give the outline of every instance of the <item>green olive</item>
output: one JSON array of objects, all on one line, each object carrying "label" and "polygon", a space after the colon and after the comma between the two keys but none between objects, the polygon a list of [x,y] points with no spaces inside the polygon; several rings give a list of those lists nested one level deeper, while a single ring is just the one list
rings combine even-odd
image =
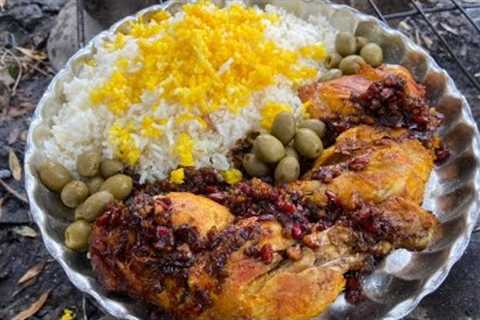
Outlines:
[{"label": "green olive", "polygon": [[339,69],[330,69],[319,78],[319,81],[323,82],[332,80],[337,79],[343,76],[343,74],[341,70]]},{"label": "green olive", "polygon": [[60,192],[66,184],[72,180],[72,177],[70,173],[64,166],[59,163],[55,161],[50,160],[46,160],[39,166],[38,171],[39,177],[42,183],[49,189],[56,192]]},{"label": "green olive", "polygon": [[81,154],[77,157],[77,163],[76,161],[77,169],[78,173],[82,176],[87,177],[92,177],[98,174],[100,166],[101,158],[100,154],[96,151],[88,151]]},{"label": "green olive", "polygon": [[350,75],[358,73],[360,70],[362,65],[365,64],[365,60],[360,56],[356,55],[350,55],[350,56],[343,58],[341,62],[339,67],[342,72],[346,75]]},{"label": "green olive", "polygon": [[286,150],[285,157],[294,157],[298,159],[299,159],[299,155],[298,153],[293,147],[289,146],[284,150]]},{"label": "green olive", "polygon": [[324,63],[326,67],[326,68],[330,69],[337,68],[339,65],[342,59],[342,56],[339,54],[335,52],[328,55],[325,59]]},{"label": "green olive", "polygon": [[358,53],[364,46],[368,44],[369,41],[368,40],[366,37],[363,37],[359,36],[361,37],[356,37],[356,52]]},{"label": "green olive", "polygon": [[112,194],[106,191],[102,191],[95,193],[86,199],[80,206],[76,208],[75,213],[75,220],[82,219],[88,221],[93,221],[102,214],[108,204],[114,200],[114,198]]},{"label": "green olive", "polygon": [[83,220],[79,220],[74,222],[67,227],[65,231],[65,245],[70,249],[77,251],[84,251],[88,249],[90,235],[92,230],[91,225],[87,222]]},{"label": "green olive", "polygon": [[102,185],[100,189],[102,191],[107,191],[111,193],[117,200],[123,200],[128,197],[131,192],[133,188],[133,181],[131,177],[123,174],[117,174],[107,179]]},{"label": "green olive", "polygon": [[337,34],[335,42],[335,47],[337,52],[344,57],[354,54],[356,51],[356,41],[355,37],[351,33],[345,32],[341,32]]},{"label": "green olive", "polygon": [[101,163],[101,168],[100,168],[102,176],[106,179],[110,177],[123,171],[124,168],[123,163],[117,160],[107,159],[108,160],[103,160]]},{"label": "green olive", "polygon": [[292,113],[288,112],[280,112],[275,118],[271,130],[271,134],[279,140],[285,145],[291,141],[295,135],[296,130],[296,126],[295,119]]},{"label": "green olive", "polygon": [[300,165],[298,159],[294,157],[288,156],[280,161],[277,165],[274,175],[275,177],[275,181],[280,184],[290,182],[297,180],[300,174]]},{"label": "green olive", "polygon": [[65,206],[71,208],[75,208],[79,206],[89,195],[89,191],[87,185],[81,181],[75,180],[70,182],[65,186],[61,192],[61,199]]},{"label": "green olive", "polygon": [[306,128],[302,128],[297,131],[294,142],[294,146],[297,151],[303,156],[309,159],[314,159],[321,155],[323,151],[323,145],[321,140],[317,134],[313,130]]},{"label": "green olive", "polygon": [[90,179],[86,182],[90,194],[93,194],[99,191],[102,184],[103,184],[104,180],[102,177],[94,177]]},{"label": "green olive", "polygon": [[325,135],[326,127],[325,123],[323,121],[316,119],[306,119],[308,120],[304,120],[299,124],[299,128],[307,128],[312,130],[313,131],[321,138]]},{"label": "green olive", "polygon": [[267,163],[275,163],[284,157],[285,153],[285,149],[281,141],[269,134],[261,134],[254,140],[254,152],[258,159]]},{"label": "green olive", "polygon": [[360,52],[361,57],[363,58],[365,62],[374,67],[376,67],[380,66],[383,62],[383,52],[382,48],[378,45],[374,43],[369,43],[362,48]]},{"label": "green olive", "polygon": [[261,177],[266,176],[269,174],[270,170],[268,166],[257,158],[254,153],[249,153],[251,154],[246,154],[243,158],[242,163],[245,170],[250,176],[255,177]]}]

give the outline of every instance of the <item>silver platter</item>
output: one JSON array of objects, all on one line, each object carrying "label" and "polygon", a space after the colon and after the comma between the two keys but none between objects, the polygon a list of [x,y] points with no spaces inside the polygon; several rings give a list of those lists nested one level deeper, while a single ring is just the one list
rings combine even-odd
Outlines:
[{"label": "silver platter", "polygon": [[[420,253],[412,253],[405,250],[398,250],[389,255],[373,274],[366,279],[363,284],[367,299],[359,305],[348,305],[342,294],[319,319],[399,319],[411,312],[424,296],[435,290],[444,280],[455,262],[461,257],[467,246],[478,215],[479,207],[480,172],[479,167],[480,137],[468,103],[448,75],[426,52],[402,34],[390,28],[378,20],[346,6],[335,5],[319,0],[290,1],[286,0],[262,1],[246,1],[260,7],[270,4],[282,7],[304,19],[313,14],[324,14],[338,30],[352,32],[369,38],[382,45],[387,63],[403,64],[412,72],[417,80],[426,86],[429,103],[445,115],[445,123],[439,132],[452,154],[449,161],[433,171],[425,196],[424,207],[433,211],[439,218],[443,233],[428,249]],[[158,10],[165,9],[175,12],[188,0],[182,0],[151,7],[121,21],[97,36],[84,48],[78,51],[52,81],[35,111],[29,132],[25,163],[26,184],[32,215],[40,230],[47,250],[59,262],[74,285],[80,290],[93,296],[104,310],[121,319],[146,319],[145,307],[127,298],[107,294],[96,280],[86,256],[74,253],[63,246],[63,232],[71,215],[59,202],[58,198],[43,188],[36,175],[35,166],[43,157],[42,143],[48,136],[52,118],[62,105],[63,83],[73,78],[83,61],[91,56],[100,42],[126,26],[129,21],[145,17]],[[222,5],[221,1],[214,1]]]}]

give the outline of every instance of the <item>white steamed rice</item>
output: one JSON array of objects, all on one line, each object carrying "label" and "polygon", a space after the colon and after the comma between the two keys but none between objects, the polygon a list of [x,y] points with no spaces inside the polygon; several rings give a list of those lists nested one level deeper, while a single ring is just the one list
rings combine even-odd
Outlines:
[{"label": "white steamed rice", "polygon": [[[142,102],[134,106],[123,116],[125,120],[140,119],[146,114],[169,119],[166,125],[165,136],[160,139],[150,139],[139,135],[135,137],[137,144],[144,149],[135,170],[140,174],[142,182],[166,178],[171,170],[176,169],[180,162],[172,153],[178,132],[187,132],[196,141],[194,153],[197,167],[213,167],[220,170],[226,170],[231,166],[227,158],[227,153],[237,140],[244,137],[250,130],[260,130],[261,108],[268,100],[289,104],[298,116],[302,105],[291,82],[283,78],[279,78],[277,84],[255,93],[250,103],[237,116],[225,111],[218,111],[210,115],[214,129],[206,131],[201,129],[197,122],[188,122],[177,126],[173,116],[179,113],[179,106],[161,102],[160,107],[154,112],[151,107],[156,97],[155,93],[145,93],[142,98]],[[84,65],[78,74],[71,80],[65,83],[63,91],[65,102],[53,119],[51,135],[44,145],[47,156],[60,162],[75,173],[75,160],[80,153],[95,148],[100,148],[105,158],[114,157],[114,148],[108,141],[108,131],[117,118],[105,107],[92,107],[89,97],[91,91],[109,78],[117,60],[122,57],[131,60],[135,58],[139,50],[136,39],[130,37],[122,49],[112,52],[99,45],[93,59],[97,62],[95,67]],[[306,21],[273,6],[267,6],[266,11],[275,13],[282,18],[278,24],[268,24],[265,33],[267,38],[272,40],[280,47],[293,50],[320,42],[330,51],[333,46],[336,31],[323,16],[312,16]],[[316,65],[320,73],[324,71],[322,65]]]}]

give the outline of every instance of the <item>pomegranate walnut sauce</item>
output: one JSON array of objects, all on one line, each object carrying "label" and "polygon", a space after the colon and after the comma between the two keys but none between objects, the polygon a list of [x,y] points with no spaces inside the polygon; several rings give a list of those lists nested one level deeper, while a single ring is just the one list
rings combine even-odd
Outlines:
[{"label": "pomegranate walnut sauce", "polygon": [[[225,184],[213,169],[187,169],[184,185],[171,184],[167,180],[144,186],[137,186],[133,196],[126,201],[112,204],[95,223],[90,251],[95,269],[106,288],[116,292],[122,292],[147,301],[160,297],[176,304],[175,314],[180,317],[196,317],[208,310],[229,276],[229,270],[226,265],[231,262],[233,255],[242,255],[278,272],[283,268],[279,261],[296,263],[315,251],[322,252],[325,241],[319,241],[319,235],[339,227],[349,237],[356,238],[347,245],[331,240],[329,246],[340,251],[349,250],[350,258],[354,257],[354,263],[348,267],[345,289],[350,302],[360,302],[362,298],[358,277],[371,271],[376,262],[393,248],[395,228],[383,215],[380,208],[359,199],[353,208],[347,208],[333,192],[325,192],[328,201],[323,206],[284,186],[276,187],[259,179],[248,180],[232,186]],[[221,231],[214,226],[203,235],[193,224],[175,224],[172,220],[172,201],[168,194],[188,191],[194,194],[203,196],[226,207],[233,216],[232,223]],[[274,243],[265,242],[265,229],[262,225],[270,222],[278,223],[281,227],[278,237],[289,244],[279,250]],[[192,285],[200,275],[208,279],[209,284],[205,286]],[[173,294],[181,292],[181,298]]]},{"label": "pomegranate walnut sauce", "polygon": [[[436,233],[438,223],[434,215],[421,207],[425,185],[435,162],[443,161],[448,155],[435,134],[442,117],[426,103],[424,89],[400,68],[382,66],[377,69],[361,70],[358,74],[309,85],[299,90],[300,99],[311,101],[310,113],[325,122],[327,130],[324,138],[326,150],[316,159],[301,159],[301,179],[288,183],[275,183],[271,174],[261,178],[243,178],[239,183],[229,184],[219,171],[207,168],[183,168],[181,183],[167,179],[144,185],[136,184],[130,198],[111,204],[93,227],[90,249],[92,263],[99,279],[108,290],[140,299],[180,319],[291,319],[307,319],[322,312],[344,291],[348,302],[357,303],[363,301],[361,278],[373,271],[378,262],[397,247],[418,251],[426,248]],[[250,152],[258,133],[252,133],[233,148],[230,154],[232,161],[240,171],[243,157]],[[338,86],[350,90],[344,99],[335,100],[327,95]]]}]

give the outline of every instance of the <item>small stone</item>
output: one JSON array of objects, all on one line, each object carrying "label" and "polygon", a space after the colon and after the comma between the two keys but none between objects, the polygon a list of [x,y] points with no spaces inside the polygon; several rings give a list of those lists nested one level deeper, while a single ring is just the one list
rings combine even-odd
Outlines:
[{"label": "small stone", "polygon": [[7,169],[1,169],[0,172],[0,179],[7,179],[11,177],[11,172]]},{"label": "small stone", "polygon": [[9,14],[16,20],[20,22],[24,28],[28,30],[32,30],[35,26],[41,19],[45,17],[44,13],[39,5],[34,3],[29,3],[31,4],[27,4],[14,6],[9,10]]}]

